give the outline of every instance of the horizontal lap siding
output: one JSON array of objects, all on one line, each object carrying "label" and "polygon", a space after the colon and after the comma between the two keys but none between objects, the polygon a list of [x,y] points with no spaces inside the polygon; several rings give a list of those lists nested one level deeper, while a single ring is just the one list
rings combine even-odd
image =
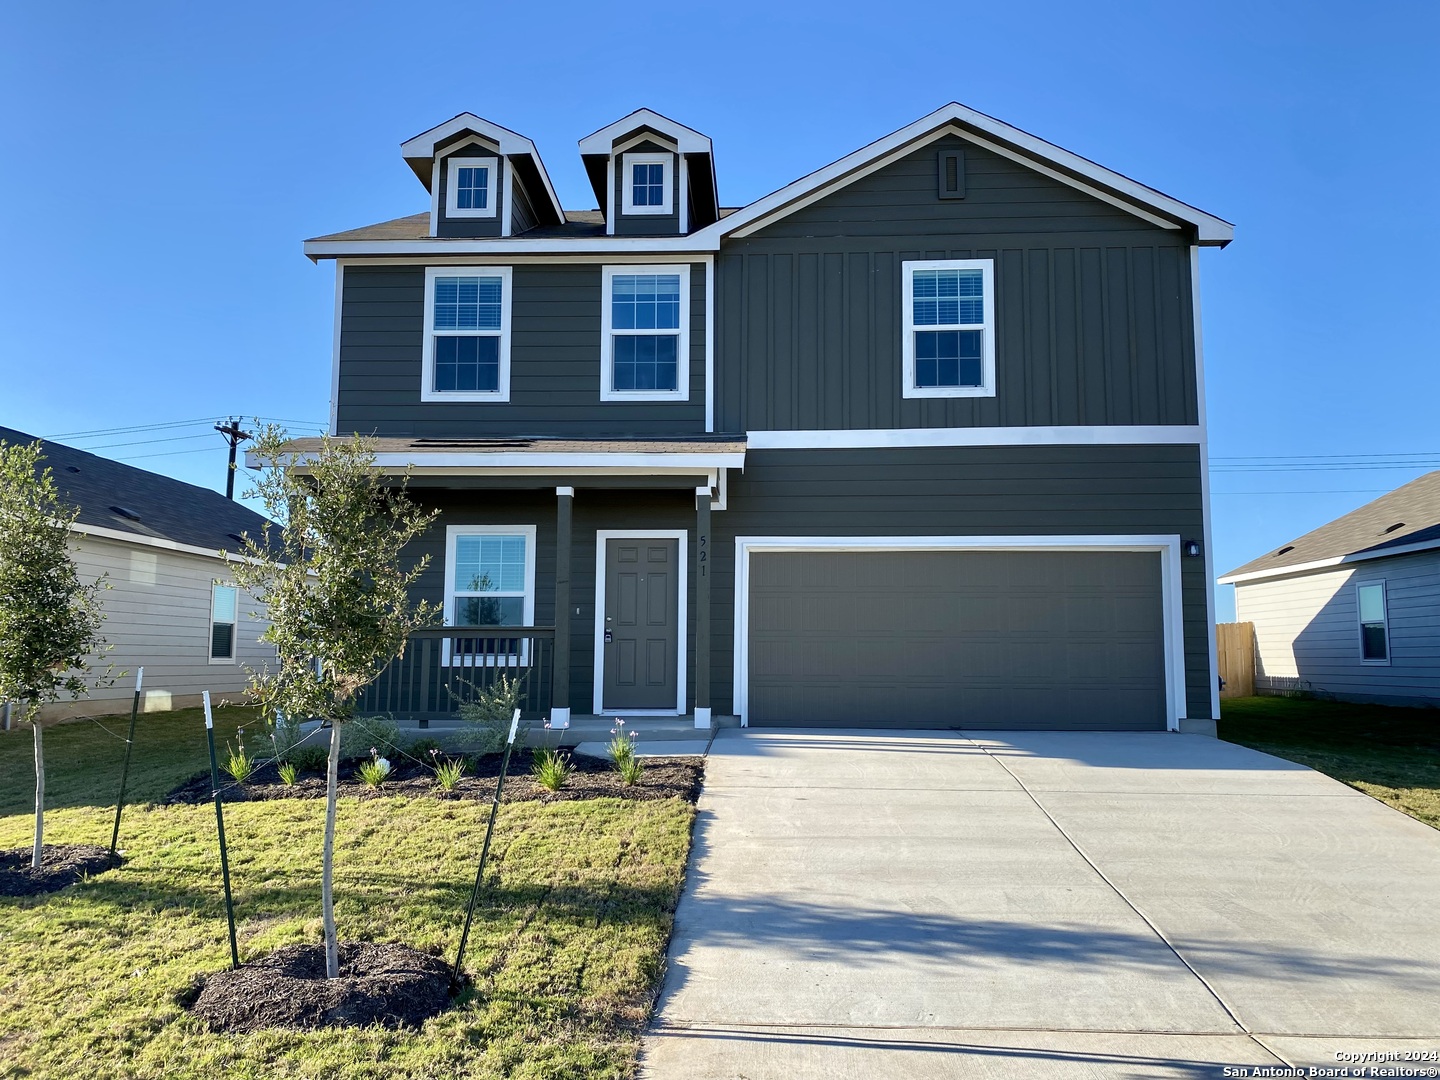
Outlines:
[{"label": "horizontal lap siding", "polygon": [[661,435],[698,432],[704,429],[706,265],[690,266],[690,396],[688,402],[634,403],[600,401],[601,264],[515,265],[512,283],[511,395],[508,403],[426,402],[420,401],[425,270],[422,266],[345,267],[341,321],[338,430],[386,436],[471,437],[490,435]]},{"label": "horizontal lap siding", "polygon": [[247,685],[246,667],[257,668],[274,663],[274,650],[257,640],[268,624],[252,615],[260,609],[246,593],[240,593],[236,635],[238,663],[209,663],[212,582],[229,583],[223,563],[199,556],[87,537],[71,545],[81,581],[93,581],[103,575],[107,586],[100,595],[106,618],[100,633],[112,647],[101,661],[101,667],[112,664],[114,674],[127,673],[112,686],[92,692],[90,699],[128,702],[132,695],[137,667],[145,666],[144,687],[150,707],[158,707],[163,692],[178,697],[210,690],[216,701],[241,694]]},{"label": "horizontal lap siding", "polygon": [[[1348,697],[1440,702],[1440,553],[1433,552],[1369,561],[1350,568],[1236,586],[1237,620],[1255,623],[1258,678],[1300,679],[1301,688]],[[1361,664],[1355,586],[1380,579],[1385,581],[1391,661],[1388,665]]]},{"label": "horizontal lap siding", "polygon": [[[1203,535],[1198,448],[1193,446],[1090,447],[944,448],[865,450],[749,451],[745,471],[730,476],[728,510],[714,514],[713,638],[712,691],[717,713],[733,711],[733,632],[736,536],[860,536],[1160,534],[1199,539]],[[1209,718],[1210,679],[1204,559],[1182,559],[1182,587],[1187,717]]]},{"label": "horizontal lap siding", "polygon": [[[720,430],[813,429],[949,426],[1146,425],[1197,423],[1187,240],[1179,231],[1164,230],[987,151],[966,146],[966,199],[941,201],[936,194],[936,155],[941,147],[962,145],[954,138],[926,147],[746,238],[728,241],[717,262],[717,425]],[[993,398],[905,399],[901,396],[902,263],[912,259],[989,258],[995,262],[997,395]]]}]

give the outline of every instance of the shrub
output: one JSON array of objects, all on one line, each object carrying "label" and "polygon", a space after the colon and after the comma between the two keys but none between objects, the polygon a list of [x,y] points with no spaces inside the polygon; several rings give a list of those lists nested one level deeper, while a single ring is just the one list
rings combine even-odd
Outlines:
[{"label": "shrub", "polygon": [[568,754],[562,751],[545,747],[535,753],[532,765],[532,774],[537,782],[544,788],[551,791],[558,791],[564,786],[573,770],[573,764]]},{"label": "shrub", "polygon": [[343,723],[341,730],[341,760],[348,760],[364,756],[369,752],[387,752],[400,749],[401,735],[397,724],[387,716],[365,716],[352,719]]},{"label": "shrub", "polygon": [[443,749],[440,743],[433,738],[426,737],[417,739],[409,744],[404,750],[409,756],[422,762],[430,762],[433,757]]},{"label": "shrub", "polygon": [[519,705],[524,687],[524,677],[502,674],[487,686],[477,688],[473,700],[461,704],[459,708],[460,717],[467,725],[456,742],[468,752],[479,754],[496,753],[503,748],[515,710]]},{"label": "shrub", "polygon": [[324,747],[320,745],[303,745],[291,751],[288,763],[294,765],[298,772],[314,772],[325,773],[328,763],[328,756]]},{"label": "shrub", "polygon": [[276,759],[289,760],[292,754],[303,742],[305,738],[301,731],[301,725],[298,720],[278,713],[267,721],[270,731],[270,736]]},{"label": "shrub", "polygon": [[279,778],[284,786],[293,786],[297,782],[299,771],[298,766],[293,762],[281,762],[278,768]]},{"label": "shrub", "polygon": [[442,792],[453,792],[457,787],[466,770],[467,764],[464,758],[447,759],[442,757],[437,749],[430,752],[437,783]]},{"label": "shrub", "polygon": [[371,747],[371,757],[360,765],[357,771],[362,782],[368,786],[374,788],[380,787],[391,771],[390,762],[385,757],[379,756],[377,749]]},{"label": "shrub", "polygon": [[237,733],[237,743],[229,745],[229,752],[221,767],[236,783],[245,784],[253,775],[257,766],[254,759],[249,756],[244,744],[244,732],[241,728]]},{"label": "shrub", "polygon": [[643,759],[633,754],[623,760],[617,760],[617,768],[623,783],[627,786],[633,786],[639,781],[644,770]]}]

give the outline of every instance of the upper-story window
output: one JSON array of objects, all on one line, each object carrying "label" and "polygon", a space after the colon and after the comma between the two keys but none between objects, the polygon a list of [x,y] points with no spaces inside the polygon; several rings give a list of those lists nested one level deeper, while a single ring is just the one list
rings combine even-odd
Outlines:
[{"label": "upper-story window", "polygon": [[495,158],[453,157],[447,159],[447,216],[466,218],[496,216],[496,181],[498,162]]},{"label": "upper-story window", "polygon": [[602,357],[601,400],[688,400],[689,266],[628,265],[603,268]]},{"label": "upper-story window", "polygon": [[623,212],[627,214],[644,214],[667,215],[673,213],[672,178],[673,156],[667,153],[622,154],[622,174],[624,181]]},{"label": "upper-story window", "polygon": [[904,397],[995,396],[995,346],[993,260],[975,260],[911,261],[902,263],[904,323],[902,344]]},{"label": "upper-story window", "polygon": [[509,267],[431,267],[426,270],[425,333],[422,355],[422,400],[505,401],[509,399],[510,347],[511,271]]}]

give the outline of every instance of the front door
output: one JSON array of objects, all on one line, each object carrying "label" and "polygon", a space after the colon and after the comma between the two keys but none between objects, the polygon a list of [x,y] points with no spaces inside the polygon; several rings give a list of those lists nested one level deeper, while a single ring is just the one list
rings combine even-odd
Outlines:
[{"label": "front door", "polygon": [[606,538],[604,595],[602,704],[605,711],[638,710],[671,710],[677,707],[679,542],[674,538]]}]

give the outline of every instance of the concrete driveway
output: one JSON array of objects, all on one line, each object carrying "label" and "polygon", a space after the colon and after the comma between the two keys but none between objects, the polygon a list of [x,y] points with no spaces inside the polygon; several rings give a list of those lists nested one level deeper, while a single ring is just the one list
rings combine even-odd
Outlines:
[{"label": "concrete driveway", "polygon": [[1409,1065],[1440,1069],[1440,833],[1309,769],[1214,739],[1176,734],[725,731],[711,748],[691,864],[656,1022],[646,1039],[642,1067],[647,1077],[787,1080],[854,1077],[1220,1077],[1228,1066],[1343,1065],[1336,1055],[1372,1051],[1437,1055]]}]

